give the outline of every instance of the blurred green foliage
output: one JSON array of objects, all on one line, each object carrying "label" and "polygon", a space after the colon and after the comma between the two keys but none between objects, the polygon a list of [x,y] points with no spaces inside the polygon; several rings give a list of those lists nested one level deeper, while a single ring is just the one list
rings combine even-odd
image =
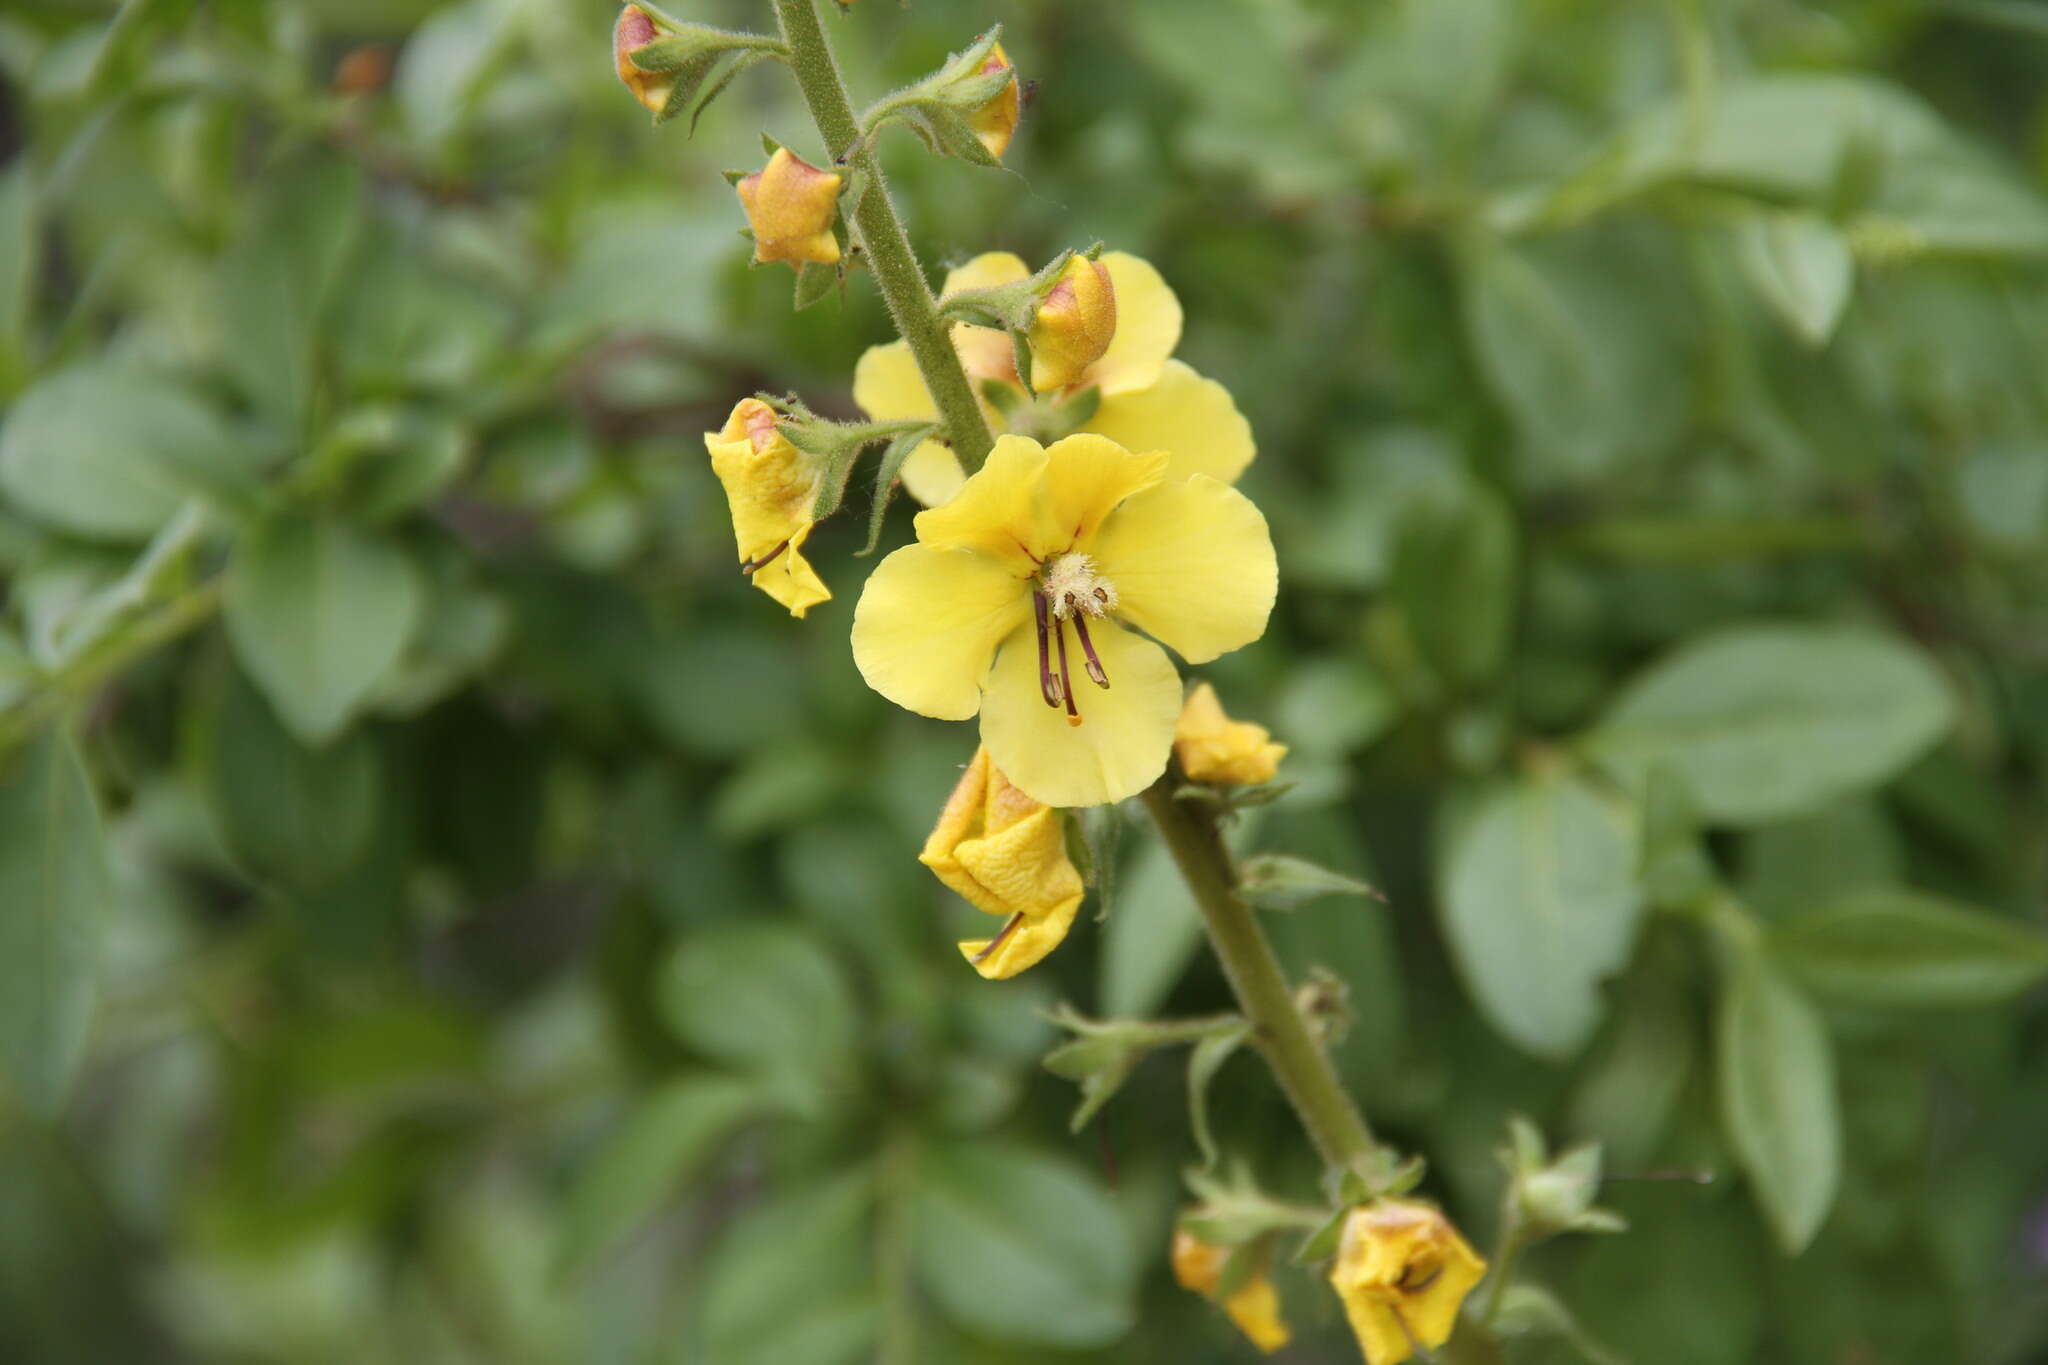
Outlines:
[{"label": "blurred green foliage", "polygon": [[[0,15],[0,744],[0,1357],[31,1361],[1167,1362],[1246,1359],[1222,1318],[1165,1276],[1164,1246],[1193,1144],[1179,1069],[1143,1063],[1085,1135],[1068,1135],[1073,1087],[1040,1069],[1060,997],[1093,1015],[1213,1013],[1229,1003],[1169,864],[1132,830],[1111,915],[1018,983],[982,983],[951,946],[972,917],[912,860],[972,736],[901,713],[862,687],[847,648],[863,507],[811,542],[836,600],[795,624],[743,583],[699,435],[757,388],[848,414],[852,362],[888,332],[869,280],[797,316],[780,270],[750,272],[722,167],[754,164],[760,131],[817,153],[791,86],[772,64],[746,74],[702,122],[654,132],[611,74],[608,6],[550,0],[22,0]],[[895,135],[883,155],[927,264],[1106,241],[1158,263],[1187,309],[1186,358],[1233,389],[1262,447],[1244,484],[1275,525],[1284,591],[1269,637],[1210,669],[1228,705],[1291,744],[1289,795],[1241,822],[1243,841],[1382,886],[1389,903],[1325,897],[1267,918],[1291,969],[1333,968],[1356,1015],[1339,1060],[1381,1132],[1430,1158],[1429,1190],[1485,1245],[1503,1177],[1491,1154],[1517,1111],[1560,1140],[1600,1139],[1610,1173],[1714,1170],[1715,1183],[1608,1184],[1630,1232],[1541,1247],[1528,1266],[1608,1352],[1641,1363],[2025,1361],[2048,1347],[2048,1053],[2039,991],[2048,895],[2048,23],[2022,2],[1883,0],[1127,0],[867,0],[829,23],[859,97],[918,77],[993,20],[1035,95],[1005,172],[936,161]],[[1246,1051],[1209,1082],[1215,1143],[1283,1195],[1310,1196],[1315,1175],[1289,1112]],[[1283,1285],[1304,1362],[1356,1359],[1328,1293],[1298,1274]],[[1582,1359],[1532,1311],[1514,1360]],[[766,6],[707,0],[688,15],[761,28]]]}]

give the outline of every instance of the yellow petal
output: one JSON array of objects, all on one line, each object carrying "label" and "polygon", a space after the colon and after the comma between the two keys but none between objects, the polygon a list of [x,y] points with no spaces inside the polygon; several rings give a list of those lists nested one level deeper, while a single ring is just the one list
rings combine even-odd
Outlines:
[{"label": "yellow petal", "polygon": [[1175,749],[1183,773],[1194,782],[1258,785],[1272,781],[1288,746],[1270,742],[1270,733],[1264,726],[1230,719],[1211,685],[1204,681],[1189,693],[1176,728]]},{"label": "yellow petal", "polygon": [[1205,475],[1185,481],[1158,484],[1135,493],[1115,509],[1089,547],[1097,571],[1116,586],[1119,614],[1181,654],[1190,663],[1201,663],[1256,640],[1264,631],[1277,591],[1277,566],[1265,518],[1243,494]]},{"label": "yellow petal", "polygon": [[1164,450],[1172,454],[1166,477],[1177,480],[1198,473],[1232,484],[1255,455],[1251,428],[1222,384],[1204,378],[1179,360],[1168,360],[1157,383],[1145,388],[1107,395],[1082,430],[1100,434],[1134,451]]},{"label": "yellow petal", "polygon": [[1235,1325],[1261,1352],[1269,1354],[1289,1344],[1290,1332],[1281,1317],[1278,1294],[1271,1280],[1263,1273],[1248,1280],[1224,1301],[1225,1311]]},{"label": "yellow petal", "polygon": [[904,487],[915,500],[928,507],[935,507],[950,500],[965,482],[966,477],[957,457],[949,447],[935,441],[927,441],[920,444],[905,460],[898,473]]},{"label": "yellow petal", "polygon": [[1036,442],[1020,436],[999,436],[981,470],[970,476],[949,500],[919,514],[914,522],[919,542],[935,547],[971,549],[1010,563],[1012,571],[1027,576],[1037,568],[1033,557],[1042,559],[1040,487],[1048,465],[1047,451]]},{"label": "yellow petal", "polygon": [[1137,454],[1111,440],[1083,432],[1061,439],[1046,449],[1047,462],[1041,505],[1043,521],[1032,550],[1042,558],[1061,553],[1092,537],[1116,508],[1132,495],[1159,482],[1170,460],[1164,451]]},{"label": "yellow petal", "polygon": [[973,716],[980,702],[980,690],[997,644],[1031,618],[1028,587],[998,562],[973,552],[920,545],[905,546],[884,559],[867,581],[855,611],[851,642],[857,666],[869,685],[899,706],[940,719],[961,720]]},{"label": "yellow petal", "polygon": [[942,294],[949,295],[972,289],[988,288],[1017,282],[1028,278],[1032,272],[1020,256],[1007,252],[987,252],[949,271],[944,282]]},{"label": "yellow petal", "polygon": [[812,528],[807,524],[790,538],[789,547],[768,564],[750,575],[754,585],[789,610],[793,617],[802,618],[810,607],[831,599],[830,591],[799,551]]},{"label": "yellow petal", "polygon": [[[985,979],[1007,979],[1038,963],[1063,941],[1071,927],[1081,899],[1077,896],[1062,909],[1034,920],[1027,919],[1020,922],[998,941],[990,939],[960,941],[958,946],[963,955]],[[993,942],[995,951],[988,951]]]},{"label": "yellow petal", "polygon": [[1100,258],[1108,270],[1116,299],[1117,319],[1115,335],[1104,355],[1084,375],[1081,382],[1098,384],[1104,397],[1144,389],[1158,382],[1164,366],[1178,344],[1182,326],[1182,310],[1175,295],[1154,267],[1134,255],[1111,251]]},{"label": "yellow petal", "polygon": [[1018,788],[1047,805],[1070,807],[1117,801],[1141,791],[1163,772],[1181,702],[1180,682],[1171,661],[1159,647],[1101,617],[1089,622],[1090,634],[1111,686],[1105,689],[1088,680],[1071,623],[1066,628],[1071,680],[1081,724],[1069,726],[1064,708],[1047,706],[1040,689],[1035,631],[1028,623],[1005,639],[984,687],[981,733],[992,759]]},{"label": "yellow petal", "polygon": [[907,342],[898,341],[866,349],[856,366],[853,384],[853,399],[872,420],[879,421],[937,419],[937,411],[924,385]]}]

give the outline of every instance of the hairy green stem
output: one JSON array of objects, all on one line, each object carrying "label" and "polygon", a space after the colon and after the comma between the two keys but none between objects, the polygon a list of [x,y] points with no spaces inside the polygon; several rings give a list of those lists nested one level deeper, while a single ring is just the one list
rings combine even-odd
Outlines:
[{"label": "hairy green stem", "polygon": [[866,184],[852,215],[852,224],[896,326],[908,346],[944,424],[946,436],[967,474],[976,471],[987,457],[993,440],[904,229],[896,214],[872,148],[862,141],[850,100],[812,0],[775,0],[776,12],[793,71],[822,139],[836,163],[848,166]]},{"label": "hairy green stem", "polygon": [[1202,915],[1210,938],[1259,1047],[1322,1157],[1333,1167],[1349,1167],[1371,1155],[1374,1141],[1366,1122],[1344,1088],[1325,1050],[1310,1032],[1254,911],[1235,891],[1235,874],[1212,813],[1174,797],[1180,779],[1171,770],[1141,795]]}]

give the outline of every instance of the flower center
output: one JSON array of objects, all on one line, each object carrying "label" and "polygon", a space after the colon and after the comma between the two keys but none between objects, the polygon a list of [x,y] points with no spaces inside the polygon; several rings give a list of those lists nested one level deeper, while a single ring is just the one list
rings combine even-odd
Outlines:
[{"label": "flower center", "polygon": [[1114,585],[1097,573],[1090,555],[1069,552],[1049,560],[1039,574],[1033,593],[1042,699],[1048,706],[1064,707],[1069,725],[1077,726],[1082,723],[1072,682],[1066,637],[1066,627],[1070,622],[1084,656],[1087,674],[1100,688],[1109,688],[1109,681],[1089,635],[1087,619],[1105,616],[1118,602]]}]

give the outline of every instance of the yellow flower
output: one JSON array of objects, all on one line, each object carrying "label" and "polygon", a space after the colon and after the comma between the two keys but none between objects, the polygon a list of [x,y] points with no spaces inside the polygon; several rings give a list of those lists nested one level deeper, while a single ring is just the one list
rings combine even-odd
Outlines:
[{"label": "yellow flower", "polygon": [[1288,746],[1270,742],[1269,730],[1256,724],[1232,720],[1223,710],[1213,688],[1204,681],[1189,693],[1176,727],[1175,751],[1186,777],[1198,782],[1256,785],[1272,781]]},{"label": "yellow flower", "polygon": [[[1001,159],[1009,145],[1019,122],[1021,101],[1019,83],[1013,78],[986,104],[968,115],[968,125],[992,156]],[[977,75],[1011,70],[1012,66],[1001,44],[994,44]]]},{"label": "yellow flower", "polygon": [[1328,1278],[1344,1305],[1368,1365],[1396,1365],[1413,1357],[1417,1348],[1434,1349],[1450,1338],[1462,1302],[1483,1277],[1487,1266],[1437,1209],[1417,1202],[1383,1199],[1355,1207],[1346,1218],[1339,1251]]},{"label": "yellow flower", "polygon": [[666,105],[676,78],[674,71],[645,72],[630,62],[629,53],[654,41],[659,35],[651,16],[638,6],[629,4],[623,8],[615,24],[614,35],[614,51],[617,74],[637,100],[651,112],[659,114]]},{"label": "yellow flower", "polygon": [[[1169,477],[1178,479],[1197,472],[1232,483],[1255,455],[1250,428],[1224,387],[1171,357],[1180,337],[1183,313],[1175,295],[1152,265],[1128,253],[1108,252],[1099,259],[1114,289],[1116,331],[1105,352],[1072,381],[1080,388],[1096,387],[1100,406],[1077,430],[1105,436],[1128,449],[1170,451]],[[906,343],[899,341],[868,349],[855,372],[854,398],[873,420],[933,419],[937,416]],[[955,348],[972,378],[1007,383],[1021,395],[1009,337],[996,329],[959,324],[952,331]],[[903,486],[926,506],[938,506],[957,491],[965,475],[948,446],[928,440],[902,466]],[[985,254],[948,274],[945,293],[1019,282],[1032,274],[1020,257],[1001,252]],[[1000,414],[987,407],[984,414],[1000,429]]]},{"label": "yellow flower", "polygon": [[[1291,1334],[1281,1317],[1278,1295],[1269,1277],[1261,1270],[1248,1277],[1239,1287],[1222,1300],[1222,1307],[1235,1325],[1263,1353],[1269,1354],[1287,1345]],[[1202,1241],[1184,1229],[1175,1230],[1170,1259],[1179,1286],[1215,1300],[1229,1254],[1228,1249]]]},{"label": "yellow flower", "polygon": [[1263,515],[1237,491],[1205,475],[1168,483],[1166,453],[1134,454],[1097,435],[1074,435],[1046,447],[1021,436],[1000,437],[984,467],[947,503],[915,518],[918,543],[894,551],[870,576],[856,610],[852,635],[854,658],[869,686],[908,710],[943,719],[981,718],[981,736],[995,764],[1021,789],[1046,805],[1083,806],[1121,800],[1151,783],[1164,770],[1181,704],[1179,677],[1163,648],[1126,627],[1135,627],[1199,664],[1260,637],[1276,594],[1274,550]]},{"label": "yellow flower", "polygon": [[1043,298],[1026,335],[1032,358],[1032,388],[1039,392],[1065,389],[1076,383],[1107,352],[1118,327],[1114,285],[1105,265],[1078,254],[1070,257],[1058,280]]},{"label": "yellow flower", "polygon": [[1037,963],[1065,938],[1084,895],[1083,879],[1068,857],[1060,814],[1012,785],[981,746],[947,802],[918,859],[946,885],[986,912],[1004,917],[1005,923],[993,939],[962,941],[959,949],[985,979],[1005,979]]},{"label": "yellow flower", "polygon": [[735,187],[755,238],[755,263],[775,262],[833,264],[840,260],[840,245],[832,230],[838,211],[838,198],[844,177],[812,167],[784,148],[777,148],[763,169],[739,180]]},{"label": "yellow flower", "polygon": [[722,431],[704,436],[714,470],[726,490],[742,572],[751,576],[754,584],[801,618],[811,606],[830,599],[831,594],[799,551],[813,527],[812,512],[823,471],[821,462],[797,449],[777,427],[774,409],[752,397],[737,404]]}]

